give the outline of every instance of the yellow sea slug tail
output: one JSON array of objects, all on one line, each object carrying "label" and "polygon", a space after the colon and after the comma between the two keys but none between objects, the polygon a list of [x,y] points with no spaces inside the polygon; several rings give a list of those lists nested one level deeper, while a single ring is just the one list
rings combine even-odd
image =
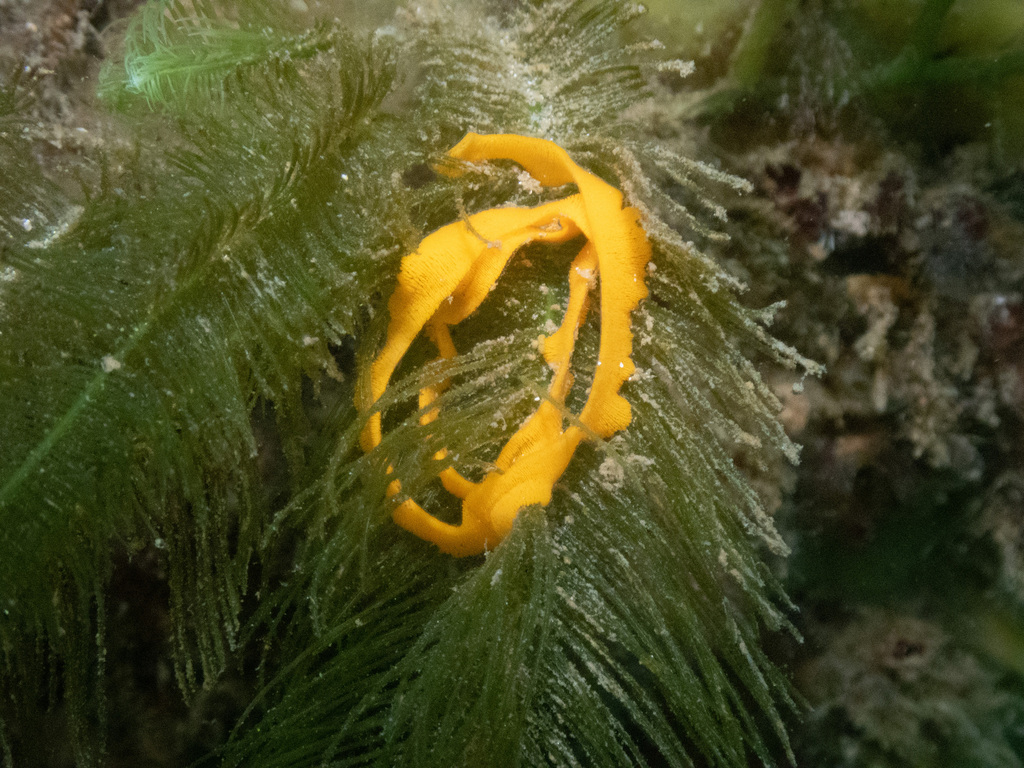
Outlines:
[{"label": "yellow sea slug tail", "polygon": [[498,543],[498,537],[479,518],[464,515],[462,523],[457,526],[446,523],[429,514],[413,500],[408,499],[393,510],[392,517],[396,524],[420,538],[436,545],[442,552],[458,557],[474,555],[484,552],[488,545],[492,547]]}]

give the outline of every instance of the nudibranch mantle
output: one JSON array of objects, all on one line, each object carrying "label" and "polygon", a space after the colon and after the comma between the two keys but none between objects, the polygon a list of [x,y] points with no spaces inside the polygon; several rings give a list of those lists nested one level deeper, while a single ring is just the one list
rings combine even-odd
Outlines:
[{"label": "nudibranch mantle", "polygon": [[[520,509],[530,505],[548,505],[555,485],[588,431],[607,439],[631,423],[631,407],[618,391],[634,371],[630,314],[647,295],[644,279],[652,251],[636,209],[626,206],[621,192],[576,164],[565,150],[551,141],[509,134],[485,135],[469,133],[448,153],[451,158],[468,162],[511,159],[545,187],[575,184],[579,193],[533,207],[510,207],[485,210],[441,228],[425,237],[415,251],[403,258],[395,289],[389,301],[390,319],[384,346],[370,366],[356,399],[360,412],[369,412],[383,394],[397,366],[421,330],[438,347],[440,359],[457,355],[449,329],[478,309],[514,254],[529,243],[563,243],[582,234],[586,241],[569,269],[569,298],[562,325],[543,341],[543,356],[554,371],[548,397],[503,446],[492,471],[479,482],[470,482],[451,466],[439,474],[445,490],[462,500],[462,522],[455,526],[432,516],[411,498],[401,502],[392,513],[396,524],[454,556],[476,555],[496,546],[509,532]],[[595,274],[601,282],[599,357],[590,392],[576,423],[563,429],[563,403],[572,385],[571,362],[577,331],[585,319]],[[360,437],[361,448],[367,452],[377,447],[382,439],[380,410],[370,414]],[[438,395],[438,387],[420,390],[419,407],[426,410]],[[425,425],[438,416],[436,407],[420,417]],[[400,481],[394,480],[387,489],[390,497],[400,493]],[[452,176],[461,170],[442,165],[438,170]],[[445,458],[444,449],[435,458]]]}]

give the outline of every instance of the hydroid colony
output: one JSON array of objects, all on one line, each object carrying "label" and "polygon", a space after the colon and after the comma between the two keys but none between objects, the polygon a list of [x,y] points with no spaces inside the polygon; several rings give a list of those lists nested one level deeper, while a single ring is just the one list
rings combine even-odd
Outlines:
[{"label": "hydroid colony", "polygon": [[[129,32],[126,59],[106,73],[104,92],[135,136],[132,152],[109,142],[81,200],[41,188],[38,210],[63,209],[72,218],[43,241],[5,231],[0,397],[7,404],[0,423],[0,571],[5,690],[29,692],[5,705],[2,738],[10,760],[25,752],[36,691],[56,662],[54,701],[69,703],[79,762],[102,762],[107,719],[108,586],[114,557],[158,556],[170,589],[170,638],[179,688],[189,702],[233,676],[244,681],[244,706],[217,758],[236,765],[515,765],[746,764],[751,753],[769,763],[788,750],[781,712],[791,707],[786,681],[761,652],[761,632],[786,627],[786,600],[757,549],[786,550],[732,455],[740,445],[766,460],[796,452],[773,417],[777,404],[746,355],[757,350],[788,366],[807,364],[763,330],[772,310],[748,310],[735,298],[740,286],[694,243],[717,238],[706,218],[723,215],[715,197],[744,190],[742,181],[663,149],[622,118],[662,63],[654,46],[621,46],[618,35],[636,9],[614,2],[546,2],[488,15],[483,5],[411,6],[391,25],[366,37],[282,3],[178,1],[146,5]],[[403,260],[451,225],[492,238],[485,224],[508,208],[557,211],[561,234],[493,265],[498,287],[465,302],[466,324],[431,309],[436,347],[403,335],[406,352],[375,371],[415,303],[401,302]],[[459,555],[490,548],[488,555],[453,559],[396,526],[390,516],[406,497],[446,517],[443,485],[456,461],[465,483],[503,477],[499,449],[535,411],[568,422],[573,444],[537,490],[520,497],[496,547],[487,536]],[[511,158],[450,176],[431,171],[464,134],[518,134],[522,145],[565,148],[551,176],[524,151],[454,152],[465,160]],[[596,263],[602,284],[586,318],[583,285],[564,278],[574,257],[581,276]],[[605,259],[608,227],[623,229],[633,249],[625,260]],[[575,344],[551,351],[562,314]],[[626,264],[638,282],[624,294],[618,272]],[[369,392],[359,391],[355,370],[371,370]],[[604,424],[600,408],[629,408]],[[620,206],[591,209],[593,193]],[[622,362],[607,379],[597,364]],[[7,186],[5,206],[26,193]],[[369,405],[386,413],[379,431]],[[8,135],[2,152],[21,151]]]}]

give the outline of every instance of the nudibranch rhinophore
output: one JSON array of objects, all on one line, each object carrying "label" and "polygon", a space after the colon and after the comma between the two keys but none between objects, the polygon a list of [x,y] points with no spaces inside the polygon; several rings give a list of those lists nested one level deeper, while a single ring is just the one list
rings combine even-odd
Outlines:
[{"label": "nudibranch rhinophore", "polygon": [[[565,150],[551,141],[516,135],[480,135],[470,132],[448,153],[451,158],[469,162],[511,159],[544,186],[575,185],[579,193],[537,206],[487,209],[441,228],[425,237],[415,251],[403,258],[395,289],[389,301],[390,319],[384,346],[372,363],[356,401],[361,412],[368,413],[383,394],[399,362],[422,330],[437,347],[440,359],[457,355],[449,329],[471,315],[481,304],[513,255],[529,243],[562,243],[581,235],[587,240],[569,267],[569,302],[560,328],[542,340],[544,358],[554,371],[548,397],[502,447],[493,470],[479,482],[470,482],[451,466],[439,474],[444,489],[463,501],[460,525],[443,522],[411,499],[402,500],[392,513],[396,524],[454,556],[469,556],[493,548],[508,534],[519,511],[528,505],[548,505],[554,488],[588,431],[607,439],[631,423],[631,407],[618,390],[634,371],[630,314],[647,295],[644,277],[652,250],[636,209],[626,206],[620,191],[576,164]],[[597,365],[588,397],[576,423],[563,429],[563,405],[573,380],[570,368],[577,332],[585,319],[595,278],[600,278],[600,339]],[[364,452],[379,446],[382,436],[380,410],[370,414],[359,439]],[[441,387],[420,390],[419,409],[428,409]],[[437,419],[437,407],[421,415],[422,425]],[[389,484],[388,496],[400,494],[400,481]],[[452,175],[460,171],[441,166],[440,172]],[[434,458],[443,459],[447,452],[441,449]]]}]

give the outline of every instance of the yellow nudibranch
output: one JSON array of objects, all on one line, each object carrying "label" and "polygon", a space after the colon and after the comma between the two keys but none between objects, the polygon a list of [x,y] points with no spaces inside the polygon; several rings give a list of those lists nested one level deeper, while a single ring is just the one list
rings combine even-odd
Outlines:
[{"label": "yellow nudibranch", "polygon": [[[453,556],[475,555],[496,546],[509,532],[520,509],[529,505],[548,505],[553,488],[588,431],[606,439],[631,423],[631,407],[618,391],[634,371],[630,314],[648,294],[643,277],[652,251],[636,209],[624,205],[622,192],[575,164],[565,150],[551,141],[515,135],[480,135],[470,132],[448,153],[451,158],[469,162],[505,159],[516,162],[544,186],[575,184],[579,193],[533,207],[510,207],[485,210],[441,228],[425,237],[415,251],[403,258],[396,287],[389,301],[390,320],[384,347],[373,362],[356,402],[362,412],[368,412],[384,393],[394,371],[421,329],[439,349],[439,360],[457,355],[449,328],[467,318],[479,307],[513,255],[529,243],[562,243],[582,234],[587,240],[569,268],[569,301],[561,326],[543,341],[543,356],[554,372],[548,397],[503,446],[492,471],[479,482],[470,482],[451,466],[439,474],[444,489],[462,500],[462,523],[456,526],[439,520],[410,498],[401,502],[392,513],[395,523]],[[601,280],[599,357],[589,394],[576,424],[563,430],[563,405],[573,380],[570,368],[577,332],[585,319],[595,275]],[[369,453],[382,439],[380,410],[370,414],[360,437],[361,448]],[[441,386],[420,390],[419,407],[426,410],[437,397]],[[437,419],[437,407],[420,416],[422,425]],[[388,496],[400,494],[400,481],[389,484]],[[442,165],[439,171],[451,175],[460,171]],[[441,449],[434,457],[442,460],[447,452]]]}]

